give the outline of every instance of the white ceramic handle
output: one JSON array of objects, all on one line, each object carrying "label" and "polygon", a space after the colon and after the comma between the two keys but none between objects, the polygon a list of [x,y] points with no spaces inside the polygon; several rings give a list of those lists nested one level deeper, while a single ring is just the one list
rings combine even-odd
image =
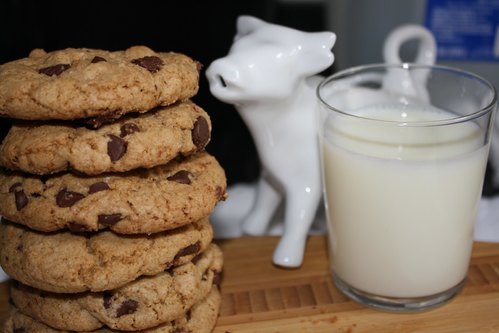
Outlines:
[{"label": "white ceramic handle", "polygon": [[417,55],[413,63],[431,65],[435,64],[436,57],[436,42],[431,32],[422,26],[418,25],[402,25],[390,33],[387,37],[384,44],[383,53],[384,61],[387,63],[404,63],[400,57],[400,49],[402,45],[410,40],[419,39],[420,41]]},{"label": "white ceramic handle", "polygon": [[[404,63],[400,57],[400,50],[402,45],[407,42],[415,39],[420,41],[417,55],[413,62],[418,64],[431,65],[435,64],[437,47],[434,37],[431,32],[422,26],[416,25],[402,25],[390,33],[386,38],[383,49],[383,55],[385,63],[392,64],[397,64]],[[402,71],[398,69],[394,69],[388,71],[382,83],[386,89],[393,92],[400,92],[406,95],[415,97],[423,101],[428,102],[429,98],[426,88],[426,84],[429,72],[422,70],[411,74],[407,71]]]}]

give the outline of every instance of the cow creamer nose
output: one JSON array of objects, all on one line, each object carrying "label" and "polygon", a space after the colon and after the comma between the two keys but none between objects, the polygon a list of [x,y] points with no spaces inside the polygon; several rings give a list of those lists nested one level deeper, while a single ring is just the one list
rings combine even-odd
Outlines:
[{"label": "cow creamer nose", "polygon": [[224,58],[215,61],[209,66],[206,72],[206,75],[212,88],[216,87],[217,89],[228,88],[234,88],[238,86],[237,81],[238,83],[239,73],[237,68],[228,63]]},{"label": "cow creamer nose", "polygon": [[212,69],[212,67],[209,67],[206,72],[206,76],[209,82],[210,88],[214,89],[215,88],[227,88],[227,84],[223,76]]},{"label": "cow creamer nose", "polygon": [[220,85],[225,88],[227,87],[227,85],[222,75],[216,75],[216,79],[218,80]]}]

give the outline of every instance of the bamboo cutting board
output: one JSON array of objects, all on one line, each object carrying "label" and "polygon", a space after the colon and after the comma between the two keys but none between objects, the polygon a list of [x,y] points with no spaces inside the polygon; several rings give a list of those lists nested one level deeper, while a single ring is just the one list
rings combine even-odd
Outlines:
[{"label": "bamboo cutting board", "polygon": [[449,303],[437,309],[417,314],[394,314],[381,312],[365,308],[349,300],[334,287],[329,275],[325,236],[310,236],[303,265],[300,269],[281,269],[272,265],[271,256],[279,238],[273,237],[244,238],[219,241],[225,256],[224,278],[222,282],[223,301],[220,315],[215,333],[271,333],[343,332],[347,333],[368,332],[499,332],[499,244],[491,243],[475,243],[467,283],[462,293]]}]

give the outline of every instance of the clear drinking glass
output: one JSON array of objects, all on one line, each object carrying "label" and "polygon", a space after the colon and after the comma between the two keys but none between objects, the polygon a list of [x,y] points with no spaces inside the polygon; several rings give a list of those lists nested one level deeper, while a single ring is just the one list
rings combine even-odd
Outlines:
[{"label": "clear drinking glass", "polygon": [[446,67],[403,64],[399,65],[382,64],[358,67],[340,72],[325,79],[317,89],[320,108],[318,119],[324,194],[328,225],[331,273],[337,287],[353,300],[374,308],[391,311],[419,311],[442,305],[458,293],[465,283],[473,241],[473,231],[484,178],[490,143],[494,112],[497,102],[496,92],[491,84],[474,74]]}]

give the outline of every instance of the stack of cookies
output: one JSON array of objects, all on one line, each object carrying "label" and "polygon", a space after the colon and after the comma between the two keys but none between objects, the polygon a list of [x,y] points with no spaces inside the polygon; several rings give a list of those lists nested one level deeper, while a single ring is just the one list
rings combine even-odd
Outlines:
[{"label": "stack of cookies", "polygon": [[225,198],[226,182],[224,171],[213,156],[204,151],[211,137],[211,123],[208,114],[189,99],[197,93],[200,65],[183,54],[155,52],[146,47],[136,46],[123,51],[112,52],[88,49],[67,49],[48,53],[35,49],[29,56],[0,66],[0,117],[9,118],[13,124],[0,146],[0,215],[4,216],[0,229],[0,264],[14,280],[11,288],[12,310],[2,332],[103,332],[126,331],[153,332],[211,332],[215,324],[220,304],[218,284],[223,264],[222,252],[212,241],[213,232],[208,218],[217,203]]}]

